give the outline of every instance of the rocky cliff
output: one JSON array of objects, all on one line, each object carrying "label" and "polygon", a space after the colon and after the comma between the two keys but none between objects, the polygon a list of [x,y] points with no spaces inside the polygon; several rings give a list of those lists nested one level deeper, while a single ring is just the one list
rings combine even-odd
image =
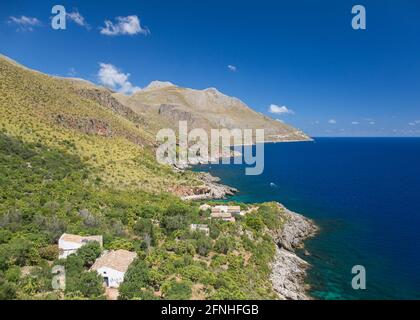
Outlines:
[{"label": "rocky cliff", "polygon": [[303,248],[303,241],[315,235],[318,229],[312,220],[306,218],[299,214],[290,211],[280,204],[278,205],[283,208],[286,222],[282,229],[273,233],[273,237],[277,244],[276,252],[274,260],[272,264],[272,273],[271,278],[274,289],[281,299],[302,300],[307,300],[311,298],[306,292],[308,287],[305,283],[306,271],[310,266],[307,262],[300,258],[295,252],[296,249]]}]

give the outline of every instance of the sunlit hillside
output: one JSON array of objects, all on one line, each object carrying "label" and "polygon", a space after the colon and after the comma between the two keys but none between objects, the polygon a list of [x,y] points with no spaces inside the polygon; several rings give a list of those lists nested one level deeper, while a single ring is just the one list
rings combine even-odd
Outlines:
[{"label": "sunlit hillside", "polygon": [[192,173],[174,173],[171,168],[158,165],[154,158],[154,135],[148,132],[146,121],[116,101],[107,89],[95,87],[87,82],[55,78],[24,68],[5,58],[0,58],[0,128],[3,133],[29,143],[40,143],[46,146],[53,147],[79,157],[92,168],[86,183],[100,179],[114,186],[135,188],[151,191],[173,191],[183,185],[190,186],[197,183]]}]

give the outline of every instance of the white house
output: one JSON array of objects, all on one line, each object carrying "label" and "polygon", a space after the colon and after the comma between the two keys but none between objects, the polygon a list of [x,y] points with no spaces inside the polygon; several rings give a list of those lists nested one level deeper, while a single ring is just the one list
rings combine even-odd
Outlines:
[{"label": "white house", "polygon": [[233,215],[242,215],[242,214],[240,206],[228,206],[228,209],[227,207],[228,212],[232,214]]},{"label": "white house", "polygon": [[210,217],[213,219],[219,219],[224,221],[235,222],[235,217],[233,217],[231,213],[227,211],[227,206],[220,206],[212,208],[211,215]]},{"label": "white house", "polygon": [[105,252],[102,256],[98,258],[92,266],[90,270],[96,271],[99,275],[103,277],[106,287],[114,288],[118,288],[123,281],[125,274],[127,270],[131,264],[137,257],[136,253],[125,250],[118,250],[114,251],[109,251]]},{"label": "white house", "polygon": [[190,226],[190,230],[193,231],[197,231],[202,232],[206,235],[209,236],[210,232],[210,230],[208,226],[203,224],[191,224]]},{"label": "white house", "polygon": [[76,253],[79,248],[86,244],[90,242],[95,241],[99,243],[102,248],[103,244],[103,238],[101,235],[91,236],[82,236],[64,233],[60,238],[58,242],[59,250],[59,259],[65,259],[70,255]]},{"label": "white house", "polygon": [[229,207],[225,205],[217,205],[219,206],[215,206],[212,208],[212,212],[215,211],[215,212],[218,211],[216,212],[227,213],[228,211],[228,209]]}]

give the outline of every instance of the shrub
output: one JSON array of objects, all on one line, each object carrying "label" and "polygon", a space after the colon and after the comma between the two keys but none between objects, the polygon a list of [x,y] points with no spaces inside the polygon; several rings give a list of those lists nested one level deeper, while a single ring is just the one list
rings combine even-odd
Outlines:
[{"label": "shrub", "polygon": [[50,261],[54,261],[57,258],[59,254],[59,250],[57,245],[47,245],[49,246],[42,247],[38,250],[41,257],[42,258]]},{"label": "shrub", "polygon": [[121,238],[118,238],[114,240],[107,246],[110,250],[117,250],[121,249],[125,250],[132,251],[134,250],[134,246],[132,242],[130,240]]},{"label": "shrub", "polygon": [[145,234],[149,234],[152,232],[153,226],[150,220],[151,219],[139,218],[133,228],[136,235],[140,236],[144,236]]},{"label": "shrub", "polygon": [[13,283],[17,283],[20,278],[21,274],[20,268],[18,267],[12,267],[5,272],[5,276],[6,280]]},{"label": "shrub", "polygon": [[204,236],[201,236],[196,242],[196,251],[199,255],[203,256],[207,256],[210,251],[212,247],[212,245],[211,240]]},{"label": "shrub", "polygon": [[77,252],[77,256],[81,258],[83,262],[83,266],[88,268],[92,266],[95,261],[100,255],[102,251],[100,244],[96,241],[91,241],[80,248]]},{"label": "shrub", "polygon": [[0,275],[0,300],[11,300],[16,298],[16,293],[17,289],[15,284],[11,283],[6,280]]},{"label": "shrub", "polygon": [[125,300],[129,299],[138,298],[145,298],[142,295],[142,289],[148,287],[150,283],[149,269],[145,261],[137,259],[130,267],[125,275],[124,280],[119,289],[120,294],[119,299]]},{"label": "shrub", "polygon": [[250,228],[256,231],[261,231],[264,227],[264,223],[262,219],[258,214],[259,213],[250,213],[245,216],[245,224]]},{"label": "shrub", "polygon": [[171,280],[166,282],[162,285],[162,291],[164,294],[165,299],[170,300],[186,300],[190,299],[192,293],[191,284],[185,281],[176,282],[175,280]]},{"label": "shrub", "polygon": [[80,275],[77,287],[79,292],[81,293],[83,297],[94,299],[100,298],[104,295],[104,290],[102,285],[103,283],[103,278],[94,271],[90,272],[82,272]]},{"label": "shrub", "polygon": [[260,206],[257,212],[258,214],[261,218],[264,224],[271,230],[279,229],[281,227],[282,221],[279,210],[277,204],[273,203],[265,203],[261,205]]},{"label": "shrub", "polygon": [[215,251],[219,253],[226,254],[234,247],[234,243],[233,242],[230,238],[226,237],[220,237],[216,242],[214,247]]},{"label": "shrub", "polygon": [[162,223],[163,226],[167,232],[168,233],[170,233],[177,230],[186,228],[187,226],[187,221],[185,216],[180,215],[176,215],[174,216],[165,216]]}]

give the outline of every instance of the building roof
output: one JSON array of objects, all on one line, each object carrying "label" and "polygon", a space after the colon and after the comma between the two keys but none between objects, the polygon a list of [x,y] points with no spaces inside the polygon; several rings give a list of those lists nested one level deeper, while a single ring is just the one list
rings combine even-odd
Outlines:
[{"label": "building roof", "polygon": [[90,270],[97,270],[103,267],[107,267],[121,272],[126,272],[128,268],[138,255],[136,253],[125,250],[119,249],[121,250],[111,251],[105,252],[102,256],[98,258],[92,266]]},{"label": "building roof", "polygon": [[82,236],[71,234],[64,233],[60,238],[60,240],[64,240],[63,241],[76,243],[83,244],[90,241],[95,241],[99,242],[102,247],[103,242],[103,238],[102,235],[86,236]]},{"label": "building roof", "polygon": [[220,212],[212,212],[211,215],[212,218],[230,218],[232,217],[231,213],[227,212],[222,212],[218,211]]},{"label": "building roof", "polygon": [[228,209],[228,211],[241,211],[241,210],[240,206],[229,206]]}]

